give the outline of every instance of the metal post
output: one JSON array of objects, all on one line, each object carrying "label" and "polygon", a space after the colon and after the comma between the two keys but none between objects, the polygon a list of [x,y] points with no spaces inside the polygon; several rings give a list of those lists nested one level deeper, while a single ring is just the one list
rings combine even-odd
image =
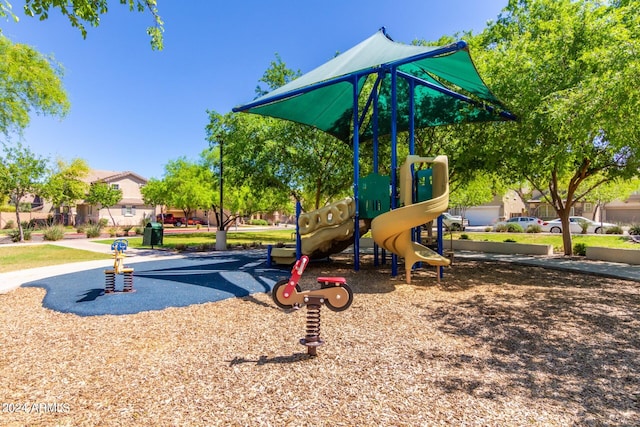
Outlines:
[{"label": "metal post", "polygon": [[224,231],[223,220],[223,186],[224,188],[223,181],[223,141],[222,138],[219,142],[220,158],[220,218],[219,222],[218,227],[220,231]]}]

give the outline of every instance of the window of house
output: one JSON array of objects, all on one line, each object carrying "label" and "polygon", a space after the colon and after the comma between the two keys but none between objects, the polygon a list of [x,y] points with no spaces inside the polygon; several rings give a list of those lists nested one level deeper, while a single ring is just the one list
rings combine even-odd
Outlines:
[{"label": "window of house", "polygon": [[584,203],[583,210],[583,212],[593,212],[593,204],[591,203]]},{"label": "window of house", "polygon": [[122,207],[122,215],[126,217],[134,216],[135,214],[135,207],[131,205],[126,205]]},{"label": "window of house", "polygon": [[119,184],[111,184],[111,188],[115,190],[119,190]]}]

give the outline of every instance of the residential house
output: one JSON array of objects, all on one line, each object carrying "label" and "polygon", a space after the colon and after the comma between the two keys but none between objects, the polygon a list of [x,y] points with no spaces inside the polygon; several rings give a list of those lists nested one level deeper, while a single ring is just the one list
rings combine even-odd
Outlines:
[{"label": "residential house", "polygon": [[637,191],[630,196],[627,200],[623,201],[616,200],[605,205],[603,211],[603,221],[614,223],[634,225],[635,224],[640,224],[640,191]]},{"label": "residential house", "polygon": [[[464,217],[469,220],[469,225],[473,226],[492,225],[498,221],[510,218],[514,216],[520,216],[525,215],[525,205],[516,191],[508,190],[504,196],[495,196],[491,202],[479,206],[467,207],[464,213]],[[459,209],[451,209],[449,212],[455,215],[462,215]]]},{"label": "residential house", "polygon": [[122,191],[122,198],[117,205],[109,207],[94,206],[81,201],[76,207],[75,218],[75,224],[96,223],[101,219],[106,218],[112,226],[111,216],[115,221],[118,226],[124,226],[128,225],[135,226],[140,225],[145,218],[154,218],[155,214],[155,207],[144,204],[142,197],[141,188],[146,184],[147,180],[143,177],[131,171],[120,172],[96,170],[91,170],[85,181],[89,183],[104,182]]}]

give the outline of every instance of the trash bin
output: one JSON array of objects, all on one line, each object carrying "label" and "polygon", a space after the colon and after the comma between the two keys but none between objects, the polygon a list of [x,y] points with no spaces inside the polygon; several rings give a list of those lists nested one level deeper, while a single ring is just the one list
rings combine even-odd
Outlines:
[{"label": "trash bin", "polygon": [[153,248],[154,245],[163,245],[163,225],[158,222],[149,222],[145,227],[144,231],[143,240],[143,246],[150,246]]}]

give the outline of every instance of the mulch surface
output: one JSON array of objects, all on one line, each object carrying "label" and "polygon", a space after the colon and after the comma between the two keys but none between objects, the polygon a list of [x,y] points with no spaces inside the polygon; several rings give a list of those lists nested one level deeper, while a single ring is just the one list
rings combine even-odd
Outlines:
[{"label": "mulch surface", "polygon": [[321,308],[321,336],[325,343],[312,358],[298,341],[304,337],[307,309],[284,311],[276,307],[267,294],[129,315],[80,316],[43,309],[44,289],[22,288],[0,296],[0,402],[0,426],[236,425],[399,426],[505,426],[638,425],[640,408],[640,283],[501,263],[458,260],[439,283],[432,268],[415,273],[409,286],[402,276],[391,278],[389,268],[373,268],[371,259],[363,258],[361,271],[353,272],[350,257],[336,257],[332,263],[311,263],[301,282],[303,289],[316,288],[315,276],[344,276],[355,293],[353,305],[343,313]]}]

